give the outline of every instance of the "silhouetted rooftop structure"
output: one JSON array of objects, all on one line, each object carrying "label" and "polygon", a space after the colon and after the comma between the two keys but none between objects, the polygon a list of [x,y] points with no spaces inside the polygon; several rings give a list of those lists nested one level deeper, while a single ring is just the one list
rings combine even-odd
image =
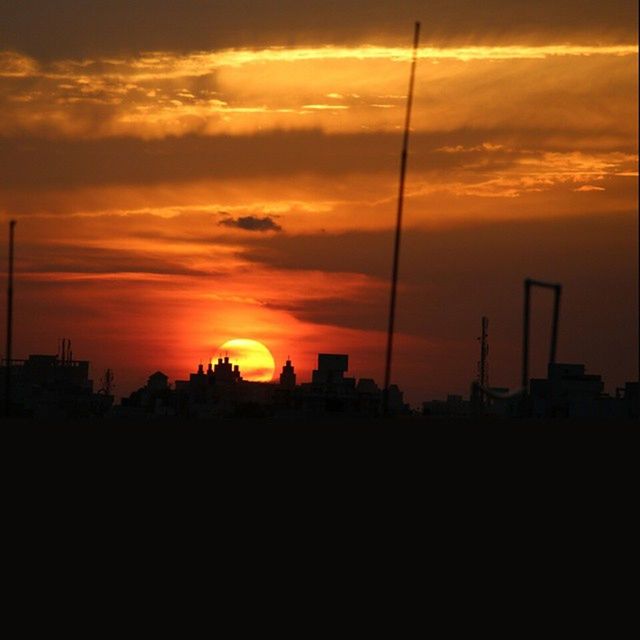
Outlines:
[{"label": "silhouetted rooftop structure", "polygon": [[530,409],[533,416],[550,418],[555,417],[621,417],[626,410],[621,398],[615,398],[604,393],[604,384],[600,375],[586,374],[584,364],[551,363],[548,367],[548,374],[546,379],[532,379],[530,385]]},{"label": "silhouetted rooftop structure", "polygon": [[160,391],[164,390],[168,388],[168,376],[161,372],[157,371],[148,378],[147,387],[151,390],[156,391]]},{"label": "silhouetted rooftop structure", "polygon": [[449,395],[446,401],[433,400],[423,403],[423,414],[428,415],[441,416],[478,415],[509,417],[528,417],[548,419],[567,418],[582,418],[625,419],[638,417],[638,382],[627,382],[623,388],[617,388],[615,397],[604,392],[604,384],[601,375],[587,374],[584,364],[549,363],[547,379],[530,379],[528,393],[509,394],[509,388],[489,387],[485,404],[480,404],[474,396],[468,401],[457,395]]},{"label": "silhouetted rooftop structure", "polygon": [[344,375],[348,370],[348,355],[342,354],[324,354],[318,354],[318,368],[312,372],[312,384],[341,383],[344,379]]},{"label": "silhouetted rooftop structure", "polygon": [[[372,379],[366,378],[362,379],[356,385],[356,378],[344,376],[348,369],[348,354],[332,354],[320,353],[318,357],[318,367],[312,373],[312,383],[303,383],[296,391],[296,405],[302,412],[318,414],[328,412],[378,415],[382,407],[382,392]],[[390,415],[407,412],[408,408],[403,401],[403,395],[396,385],[390,385],[388,403]]]},{"label": "silhouetted rooftop structure", "polygon": [[295,388],[296,384],[296,377],[295,370],[292,364],[290,359],[287,359],[279,378],[280,386],[286,389],[291,389]]},{"label": "silhouetted rooftop structure", "polygon": [[[12,395],[12,414],[17,415],[72,417],[88,415],[92,413],[101,413],[108,409],[113,400],[112,396],[93,393],[93,382],[89,377],[90,361],[72,359],[71,350],[65,350],[62,355],[31,354],[27,359],[12,359],[10,368]],[[0,367],[0,389],[4,390],[8,369],[5,359]],[[0,391],[3,406],[5,401],[4,392]]]}]

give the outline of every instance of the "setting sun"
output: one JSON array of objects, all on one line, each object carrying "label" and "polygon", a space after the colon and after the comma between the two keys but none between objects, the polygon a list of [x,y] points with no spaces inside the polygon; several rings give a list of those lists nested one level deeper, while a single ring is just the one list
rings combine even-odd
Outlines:
[{"label": "setting sun", "polygon": [[[263,382],[270,382],[273,377],[275,369],[275,361],[270,351],[265,345],[258,341],[250,339],[232,339],[221,345],[218,350],[219,354],[224,356],[228,356],[234,364],[238,364],[243,378],[250,381]],[[214,358],[211,362],[215,363]]]}]

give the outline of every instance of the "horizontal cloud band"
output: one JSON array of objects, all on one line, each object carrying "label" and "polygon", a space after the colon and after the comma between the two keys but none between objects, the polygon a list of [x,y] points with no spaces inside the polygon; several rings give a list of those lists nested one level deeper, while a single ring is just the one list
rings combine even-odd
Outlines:
[{"label": "horizontal cloud band", "polygon": [[[235,67],[254,63],[347,60],[388,60],[402,62],[411,59],[411,50],[407,48],[364,45],[356,47],[339,47],[333,46],[293,48],[275,47],[260,49],[234,49],[207,52],[201,51],[178,55],[167,52],[147,52],[131,58],[112,58],[81,60],[65,60],[41,65],[33,58],[11,51],[0,51],[0,76],[13,77],[42,76],[61,80],[74,78],[78,73],[117,78],[126,76],[136,81],[207,75],[222,67]],[[623,56],[638,55],[637,45],[605,45],[599,46],[577,45],[509,45],[505,46],[421,47],[419,54],[420,59],[437,61],[444,60],[497,60],[542,59],[554,56],[582,56],[605,55]]]}]

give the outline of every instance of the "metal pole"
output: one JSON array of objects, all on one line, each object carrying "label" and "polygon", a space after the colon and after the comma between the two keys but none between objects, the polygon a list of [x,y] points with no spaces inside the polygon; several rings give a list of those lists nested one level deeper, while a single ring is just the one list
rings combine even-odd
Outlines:
[{"label": "metal pole", "polygon": [[401,232],[404,197],[404,190],[407,162],[411,115],[416,65],[419,42],[420,22],[415,22],[412,60],[408,93],[402,152],[401,156],[396,228],[395,236],[389,312],[386,356],[385,367],[385,377],[383,399],[383,413],[388,414],[388,395],[390,383],[396,304]]},{"label": "metal pole", "polygon": [[5,416],[10,416],[12,398],[11,395],[12,352],[12,333],[13,311],[13,274],[14,252],[14,235],[16,220],[11,220],[9,224],[9,241],[8,264],[7,304],[6,350],[5,389]]},{"label": "metal pole", "polygon": [[562,288],[561,285],[554,285],[554,292],[555,293],[554,300],[553,321],[552,330],[552,337],[551,342],[549,364],[555,364],[556,356],[558,333],[560,306],[560,301]]},{"label": "metal pole", "polygon": [[529,341],[530,319],[530,293],[532,281],[529,279],[525,279],[524,284],[524,292],[523,333],[522,371],[522,387],[525,394],[527,389],[529,373],[528,371],[529,363]]},{"label": "metal pole", "polygon": [[483,316],[482,321],[481,347],[480,370],[480,383],[484,388],[487,383],[487,348],[488,326],[488,318]]}]

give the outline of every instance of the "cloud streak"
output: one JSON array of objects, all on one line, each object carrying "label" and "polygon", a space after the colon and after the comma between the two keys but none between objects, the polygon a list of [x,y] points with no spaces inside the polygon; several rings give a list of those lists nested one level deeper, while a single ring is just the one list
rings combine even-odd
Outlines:
[{"label": "cloud streak", "polygon": [[[271,129],[321,129],[327,132],[396,131],[402,122],[408,50],[398,47],[353,47],[277,48],[184,54],[158,52],[120,59],[64,60],[42,63],[18,53],[6,52],[0,57],[0,135],[31,134],[62,137],[103,137],[124,135],[147,138],[188,135],[250,134]],[[417,77],[415,127],[419,130],[450,130],[464,126],[496,127],[517,121],[532,127],[544,126],[561,115],[568,128],[587,123],[594,128],[634,121],[629,104],[633,99],[638,48],[634,45],[552,45],[546,46],[481,46],[457,48],[423,48]],[[500,109],[486,109],[487,102],[500,105]]]},{"label": "cloud streak", "polygon": [[[261,49],[232,49],[220,51],[200,51],[179,55],[168,52],[146,52],[130,58],[103,58],[80,60],[64,60],[42,64],[32,57],[12,51],[0,52],[0,77],[41,77],[60,81],[94,77],[109,80],[139,82],[207,76],[222,68],[271,63],[278,63],[387,60],[400,63],[410,61],[412,54],[411,48],[401,47],[385,47],[369,45],[341,47],[327,45],[322,47],[272,47]],[[439,62],[443,61],[516,60],[543,59],[551,57],[618,56],[632,56],[638,53],[637,45],[579,45],[560,44],[535,46],[519,45],[495,46],[438,47],[422,46],[417,56],[421,60]]]}]

